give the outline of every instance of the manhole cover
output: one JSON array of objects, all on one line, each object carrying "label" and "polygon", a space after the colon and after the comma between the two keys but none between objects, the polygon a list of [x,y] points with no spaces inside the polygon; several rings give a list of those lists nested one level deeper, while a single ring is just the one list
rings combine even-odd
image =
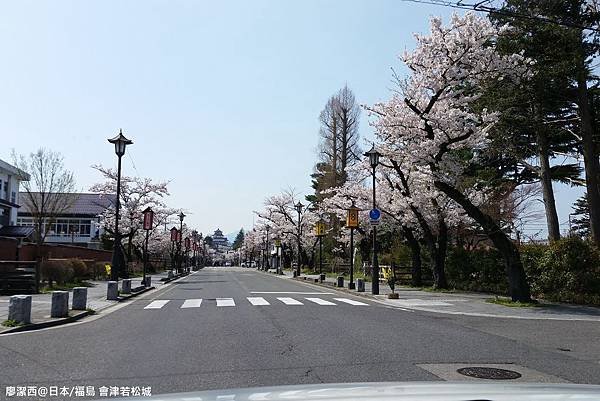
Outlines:
[{"label": "manhole cover", "polygon": [[482,379],[505,380],[517,379],[521,377],[521,374],[515,371],[503,369],[487,367],[467,367],[458,369],[457,368],[457,372],[461,374],[466,376],[471,377]]}]

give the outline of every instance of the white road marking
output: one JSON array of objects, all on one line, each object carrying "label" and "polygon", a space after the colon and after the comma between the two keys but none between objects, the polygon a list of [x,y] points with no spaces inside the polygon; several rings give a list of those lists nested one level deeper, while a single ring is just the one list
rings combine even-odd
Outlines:
[{"label": "white road marking", "polygon": [[156,300],[154,301],[153,301],[144,308],[145,309],[160,309],[170,301],[168,300]]},{"label": "white road marking", "polygon": [[277,299],[287,305],[304,305],[299,301],[298,301],[295,299],[287,297],[278,297]]},{"label": "white road marking", "polygon": [[286,291],[252,291],[249,293],[256,294],[289,294],[310,295],[332,295],[335,293],[331,292],[308,292]]},{"label": "white road marking", "polygon": [[182,308],[197,308],[201,306],[202,300],[203,299],[186,299],[181,307]]},{"label": "white road marking", "polygon": [[247,297],[248,301],[253,305],[257,306],[264,305],[269,305],[271,304],[262,297]]},{"label": "white road marking", "polygon": [[233,298],[216,298],[217,307],[231,307],[235,306],[235,302],[234,302]]},{"label": "white road marking", "polygon": [[362,306],[369,306],[367,305],[369,304],[358,301],[356,301],[351,299],[343,298],[334,298],[334,300],[335,300],[346,303],[351,305]]},{"label": "white road marking", "polygon": [[319,305],[336,305],[335,303],[319,298],[304,298],[307,300],[315,303]]}]

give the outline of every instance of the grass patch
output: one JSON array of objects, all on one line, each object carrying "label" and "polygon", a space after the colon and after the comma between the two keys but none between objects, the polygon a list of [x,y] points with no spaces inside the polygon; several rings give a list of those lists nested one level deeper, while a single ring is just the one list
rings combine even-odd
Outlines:
[{"label": "grass patch", "polygon": [[460,291],[453,288],[451,289],[441,289],[427,286],[425,287],[420,287],[422,288],[417,287],[413,287],[411,288],[416,288],[427,292],[446,293],[461,293],[465,291]]},{"label": "grass patch", "polygon": [[90,315],[95,315],[97,312],[92,308],[86,308],[86,310],[89,314]]},{"label": "grass patch", "polygon": [[7,327],[16,327],[23,326],[24,324],[12,319],[7,319],[2,322],[1,325]]},{"label": "grass patch", "polygon": [[49,293],[53,291],[67,291],[71,290],[76,287],[91,287],[95,286],[91,283],[84,281],[81,282],[57,284],[52,286],[45,286],[40,289],[40,293]]},{"label": "grass patch", "polygon": [[542,307],[546,305],[536,302],[515,302],[510,299],[496,296],[496,297],[485,300],[489,303],[511,307]]}]

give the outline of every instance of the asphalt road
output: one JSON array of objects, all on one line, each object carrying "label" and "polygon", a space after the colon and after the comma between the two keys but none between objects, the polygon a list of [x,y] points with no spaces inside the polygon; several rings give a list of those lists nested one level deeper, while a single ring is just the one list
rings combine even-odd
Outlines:
[{"label": "asphalt road", "polygon": [[[153,394],[188,391],[288,384],[383,381],[442,380],[423,366],[434,364],[511,364],[571,382],[600,384],[599,324],[591,322],[533,321],[524,320],[464,317],[394,309],[363,297],[358,297],[247,269],[235,268],[207,268],[107,313],[77,324],[39,331],[0,337],[0,398],[5,397],[4,386],[28,385],[47,386],[151,386]],[[367,305],[352,305],[357,301]]]}]

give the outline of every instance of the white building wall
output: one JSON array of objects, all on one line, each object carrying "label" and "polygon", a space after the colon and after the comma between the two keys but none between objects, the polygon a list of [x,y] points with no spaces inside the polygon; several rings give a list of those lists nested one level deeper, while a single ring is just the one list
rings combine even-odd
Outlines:
[{"label": "white building wall", "polygon": [[[9,202],[20,204],[19,193],[20,179],[19,181],[18,176],[13,175],[5,169],[0,166],[0,198]],[[10,208],[9,221],[9,225],[16,225],[17,221],[18,208]]]}]

